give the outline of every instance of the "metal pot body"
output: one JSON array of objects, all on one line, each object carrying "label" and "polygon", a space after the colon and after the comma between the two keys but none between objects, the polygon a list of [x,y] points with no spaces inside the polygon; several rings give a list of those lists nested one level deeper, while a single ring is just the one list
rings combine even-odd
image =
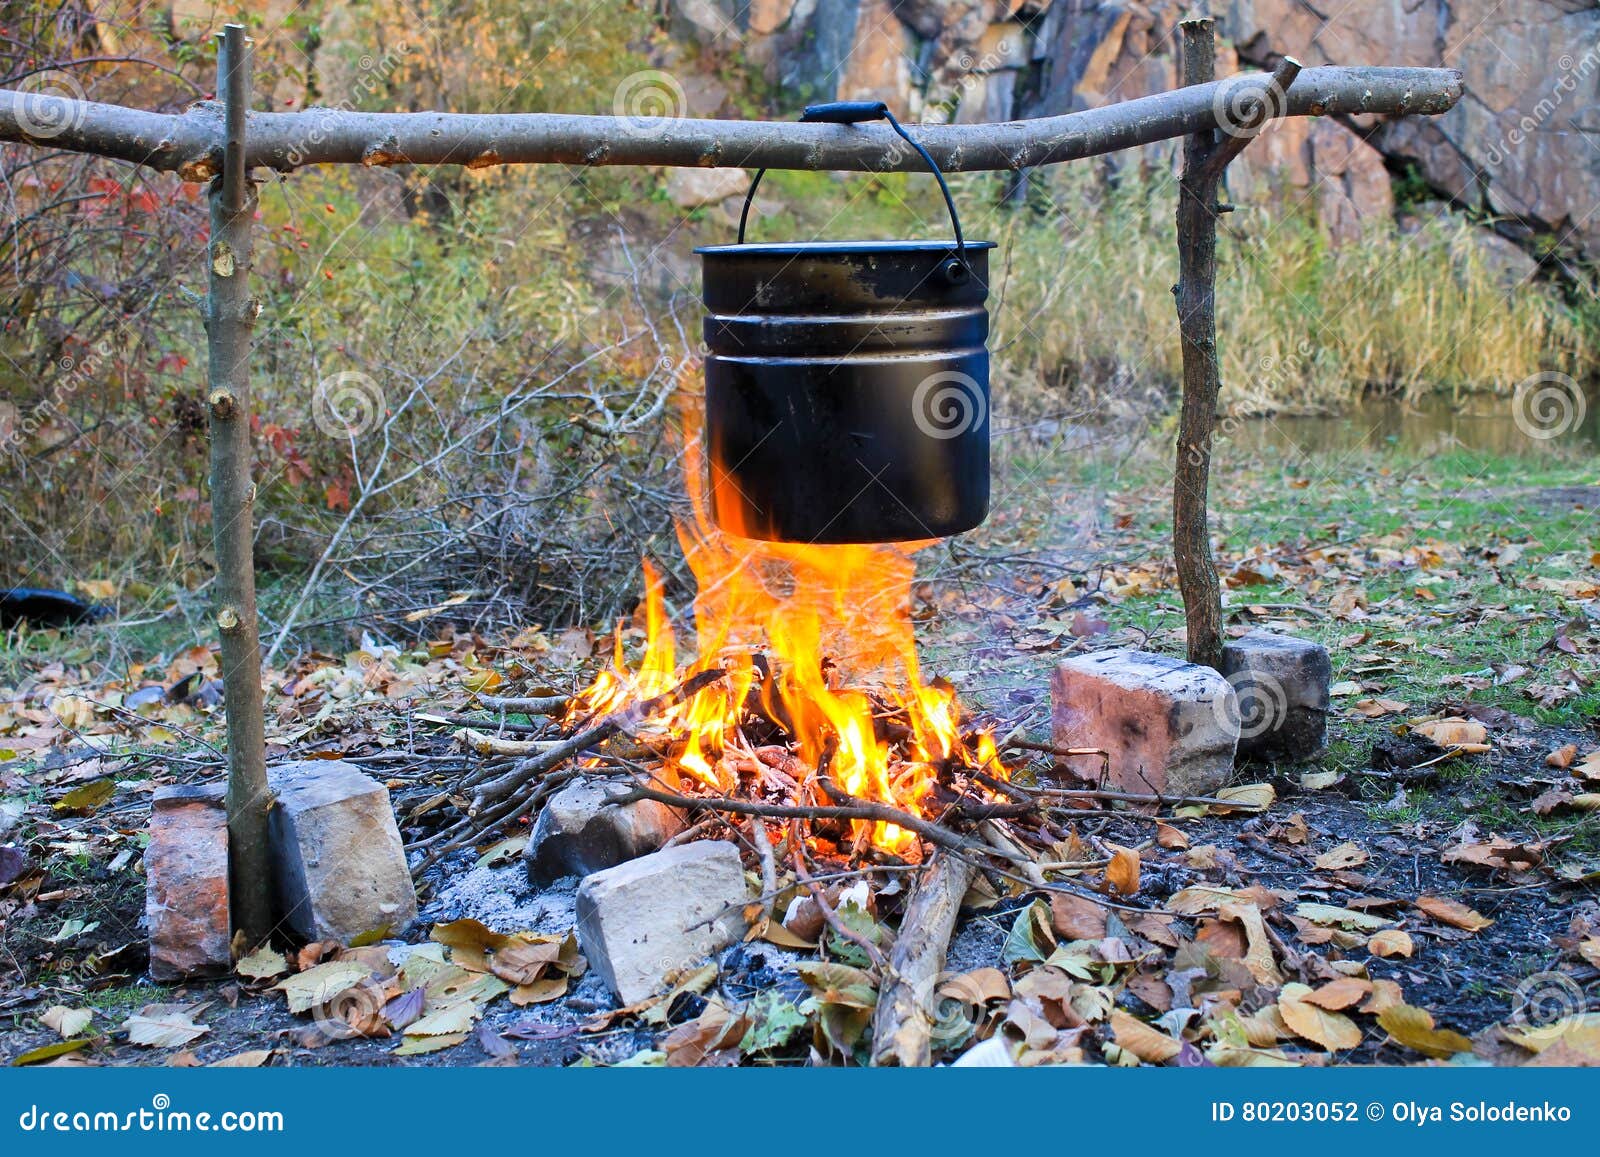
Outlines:
[{"label": "metal pot body", "polygon": [[744,537],[791,542],[860,543],[930,539],[969,530],[984,521],[989,501],[989,428],[987,280],[990,243],[904,242],[833,242],[800,244],[744,244],[701,248],[705,305],[706,443],[712,516],[721,529]]}]

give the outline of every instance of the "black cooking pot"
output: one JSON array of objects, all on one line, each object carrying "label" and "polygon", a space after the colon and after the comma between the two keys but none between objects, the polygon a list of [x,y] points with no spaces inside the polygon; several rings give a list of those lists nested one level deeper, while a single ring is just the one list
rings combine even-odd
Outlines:
[{"label": "black cooking pot", "polygon": [[989,493],[987,285],[989,242],[965,242],[951,194],[937,166],[880,102],[846,102],[809,107],[801,120],[849,123],[884,118],[924,158],[940,184],[955,233],[955,241],[744,243],[746,220],[763,172],[758,172],[743,207],[737,244],[699,248],[703,266],[707,454],[712,515],[719,527],[740,537],[819,544],[885,542],[941,537],[974,528],[987,516]]}]

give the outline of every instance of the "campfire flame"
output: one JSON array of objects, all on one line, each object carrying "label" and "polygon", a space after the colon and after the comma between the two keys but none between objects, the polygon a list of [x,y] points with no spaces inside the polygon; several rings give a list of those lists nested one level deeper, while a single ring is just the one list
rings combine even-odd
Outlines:
[{"label": "campfire flame", "polygon": [[[884,803],[932,819],[931,795],[942,774],[959,767],[1005,777],[989,731],[962,729],[962,708],[952,686],[922,679],[910,609],[915,551],[929,544],[816,545],[749,540],[725,534],[712,523],[700,498],[698,447],[691,443],[686,453],[693,517],[678,524],[678,537],[697,586],[694,604],[696,657],[681,664],[676,631],[666,608],[661,575],[644,561],[644,652],[630,665],[618,626],[611,664],[568,707],[568,719],[597,716],[670,692],[698,672],[720,667],[727,675],[649,722],[668,739],[665,768],[719,795],[762,794],[740,779],[795,780],[786,802],[838,802],[820,781],[822,771],[845,797]],[[914,856],[919,846],[917,834],[891,822],[853,821],[852,838],[894,855]],[[772,759],[772,733],[799,761]]]}]

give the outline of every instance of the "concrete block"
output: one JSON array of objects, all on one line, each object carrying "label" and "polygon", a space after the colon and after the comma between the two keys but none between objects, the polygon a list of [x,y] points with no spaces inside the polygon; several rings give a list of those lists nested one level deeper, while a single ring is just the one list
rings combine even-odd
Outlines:
[{"label": "concrete block", "polygon": [[416,899],[387,788],[345,761],[307,760],[276,765],[268,769],[269,781],[277,798],[269,819],[271,850],[282,915],[288,924],[309,940],[330,939],[345,942],[362,934],[385,928],[397,934],[416,917]]},{"label": "concrete block", "polygon": [[[1157,792],[1174,795],[1209,795],[1224,785],[1231,775],[1239,730],[1237,705],[1232,687],[1217,671],[1166,656],[1130,650],[1115,650],[1061,660],[1052,679],[1053,742],[1059,746],[1100,748],[1109,752],[1110,787],[1131,792]],[[1086,778],[1098,773],[1098,760],[1087,757],[1070,762]]]},{"label": "concrete block", "polygon": [[737,847],[730,842],[702,841],[656,852],[588,876],[580,885],[577,898],[577,933],[586,958],[621,1002],[631,1005],[661,991],[667,974],[696,964],[740,938],[746,927],[742,910],[750,897]]}]

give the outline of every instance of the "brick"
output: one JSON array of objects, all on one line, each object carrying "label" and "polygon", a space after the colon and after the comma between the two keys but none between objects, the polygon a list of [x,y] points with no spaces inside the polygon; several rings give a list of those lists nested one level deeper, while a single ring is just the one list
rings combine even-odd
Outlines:
[{"label": "brick", "polygon": [[1234,688],[1239,704],[1241,726],[1239,755],[1259,759],[1305,759],[1317,753],[1325,744],[1332,664],[1327,650],[1316,642],[1265,631],[1254,631],[1225,645],[1222,671]]},{"label": "brick", "polygon": [[736,845],[720,841],[703,841],[662,850],[588,876],[580,885],[576,899],[579,941],[589,962],[622,1003],[633,1004],[661,991],[668,973],[697,964],[741,937],[746,927],[742,910],[750,896]]},{"label": "brick", "polygon": [[267,771],[276,800],[269,817],[269,833],[275,877],[283,920],[308,940],[330,939],[345,942],[362,934],[385,928],[398,934],[416,918],[416,899],[387,788],[345,761],[307,760],[276,765]]},{"label": "brick", "polygon": [[[1065,659],[1058,664],[1052,682],[1054,744],[1060,746],[1100,748],[1109,752],[1109,787],[1132,792],[1157,792],[1175,795],[1209,795],[1226,783],[1232,772],[1239,727],[1233,688],[1217,671],[1166,656],[1130,650],[1116,650]],[[1088,778],[1098,774],[1099,759],[1086,757],[1070,761],[1075,771]]]},{"label": "brick", "polygon": [[651,799],[620,805],[607,804],[606,800],[626,787],[600,780],[579,780],[563,788],[546,802],[530,834],[525,860],[531,883],[542,886],[566,875],[586,876],[660,849],[665,842],[685,827],[680,811]]},{"label": "brick", "polygon": [[171,981],[226,973],[232,968],[228,841],[224,802],[225,784],[162,787],[153,794],[148,846],[144,857],[150,976],[157,981]]}]

